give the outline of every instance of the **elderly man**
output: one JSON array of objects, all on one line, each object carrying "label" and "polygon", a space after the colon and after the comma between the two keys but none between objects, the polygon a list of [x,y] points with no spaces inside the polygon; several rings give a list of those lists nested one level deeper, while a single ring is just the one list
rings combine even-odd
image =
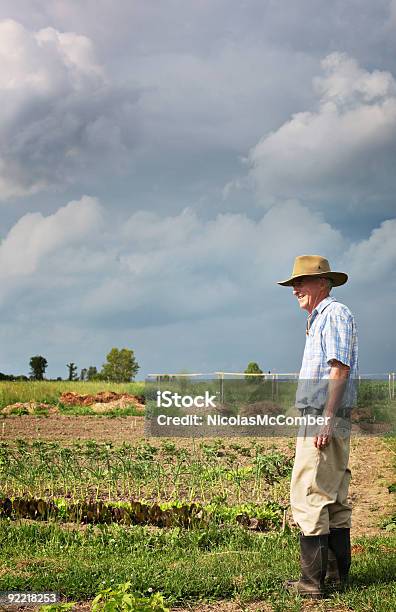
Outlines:
[{"label": "elderly man", "polygon": [[345,273],[331,271],[328,261],[321,256],[305,255],[296,258],[291,278],[277,284],[292,287],[300,307],[308,312],[305,347],[297,392],[296,405],[303,415],[320,415],[326,425],[319,424],[310,429],[307,425],[301,428],[297,437],[296,452],[292,475],[290,497],[293,516],[301,531],[300,542],[301,579],[285,583],[288,589],[303,596],[318,598],[323,597],[326,574],[328,579],[340,584],[346,584],[351,561],[350,536],[351,508],[347,501],[347,495],[351,473],[348,468],[350,431],[350,411],[355,402],[355,382],[358,372],[358,356],[356,327],[353,316],[348,308],[329,295],[331,288],[345,284],[348,278]]}]

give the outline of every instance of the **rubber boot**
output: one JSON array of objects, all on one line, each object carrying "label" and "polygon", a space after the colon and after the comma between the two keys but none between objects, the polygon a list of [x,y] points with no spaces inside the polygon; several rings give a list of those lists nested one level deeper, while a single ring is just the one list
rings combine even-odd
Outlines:
[{"label": "rubber boot", "polygon": [[325,579],[325,584],[331,587],[337,587],[341,584],[337,560],[335,554],[330,546],[330,540],[329,542],[328,557],[328,561],[326,574]]},{"label": "rubber boot", "polygon": [[349,572],[351,563],[351,555],[350,532],[350,528],[331,528],[330,533],[328,537],[329,549],[334,555],[336,562],[338,577],[336,573],[334,566],[328,568],[326,576],[333,584],[335,586],[345,587],[348,581]]},{"label": "rubber boot", "polygon": [[285,585],[287,589],[296,594],[315,599],[321,599],[324,595],[324,581],[326,573],[328,558],[328,535],[310,536],[300,535],[300,550],[301,578],[297,581],[287,581]]}]

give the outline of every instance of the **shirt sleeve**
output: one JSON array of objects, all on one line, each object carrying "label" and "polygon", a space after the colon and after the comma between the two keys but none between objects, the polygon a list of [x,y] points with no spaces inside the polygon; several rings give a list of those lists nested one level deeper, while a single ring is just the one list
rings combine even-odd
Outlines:
[{"label": "shirt sleeve", "polygon": [[322,335],[322,347],[327,363],[334,359],[339,361],[349,367],[351,366],[353,341],[353,318],[347,316],[335,313],[329,313]]}]

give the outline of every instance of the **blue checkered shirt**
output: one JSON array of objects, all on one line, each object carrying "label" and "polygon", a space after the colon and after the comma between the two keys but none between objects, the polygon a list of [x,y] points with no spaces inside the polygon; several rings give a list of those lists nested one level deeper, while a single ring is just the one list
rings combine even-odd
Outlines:
[{"label": "blue checkered shirt", "polygon": [[299,381],[296,398],[296,407],[300,409],[309,406],[314,408],[323,409],[326,402],[328,381],[331,368],[330,361],[334,359],[350,367],[348,380],[340,407],[353,407],[356,403],[356,381],[358,377],[358,342],[356,325],[352,313],[344,304],[340,303],[333,297],[329,296],[320,302],[312,312],[309,318],[309,331],[307,332],[305,348],[299,377]]}]

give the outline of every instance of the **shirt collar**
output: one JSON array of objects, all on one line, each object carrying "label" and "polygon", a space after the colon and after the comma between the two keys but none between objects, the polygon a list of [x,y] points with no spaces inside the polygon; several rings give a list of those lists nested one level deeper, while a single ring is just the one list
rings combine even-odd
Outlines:
[{"label": "shirt collar", "polygon": [[322,313],[325,308],[332,302],[336,301],[335,297],[329,296],[325,298],[313,309],[312,314],[316,311],[320,314],[321,313]]}]

